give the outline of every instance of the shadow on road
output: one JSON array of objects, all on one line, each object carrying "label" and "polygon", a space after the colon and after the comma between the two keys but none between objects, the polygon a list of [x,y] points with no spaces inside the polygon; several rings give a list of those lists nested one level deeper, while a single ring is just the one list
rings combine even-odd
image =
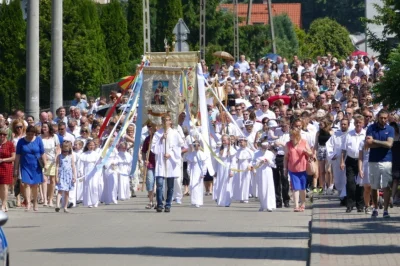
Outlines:
[{"label": "shadow on road", "polygon": [[258,237],[256,238],[277,239],[308,239],[310,235],[308,231],[306,232],[222,232],[202,231],[187,231],[183,232],[173,232],[173,234],[177,234],[200,235],[210,236],[223,237],[227,237],[244,238],[246,237],[251,238]]},{"label": "shadow on road", "polygon": [[333,255],[365,255],[388,254],[397,254],[399,251],[399,246],[393,245],[369,245],[371,246],[365,245],[343,246],[332,246],[316,245],[312,245],[313,253],[317,253]]},{"label": "shadow on road", "polygon": [[179,248],[157,247],[99,247],[83,248],[77,247],[75,248],[64,248],[42,249],[29,250],[32,252],[70,253],[81,254],[92,254],[115,255],[137,255],[146,256],[169,257],[198,258],[218,258],[241,259],[253,259],[257,260],[262,259],[279,260],[302,261],[307,261],[308,255],[308,248],[276,247],[267,247],[263,248],[255,247],[232,247],[196,248]]}]

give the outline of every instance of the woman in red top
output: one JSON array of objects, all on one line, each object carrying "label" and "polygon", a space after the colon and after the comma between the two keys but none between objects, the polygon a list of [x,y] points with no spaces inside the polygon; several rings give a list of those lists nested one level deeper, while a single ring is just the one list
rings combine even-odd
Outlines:
[{"label": "woman in red top", "polygon": [[15,159],[15,148],[12,142],[7,140],[8,130],[6,129],[1,129],[0,132],[0,199],[2,202],[2,211],[6,212],[8,211],[7,202],[8,190],[8,186],[13,183],[13,162]]},{"label": "woman in red top", "polygon": [[[306,191],[307,172],[306,174],[307,163],[308,157],[312,156],[312,152],[308,145],[306,140],[302,139],[299,129],[291,129],[290,132],[290,141],[286,145],[285,149],[284,164],[284,173],[286,177],[289,172],[289,174],[292,188],[294,192],[295,212],[302,212],[305,208]],[[299,196],[300,198],[301,205],[299,209]]]}]

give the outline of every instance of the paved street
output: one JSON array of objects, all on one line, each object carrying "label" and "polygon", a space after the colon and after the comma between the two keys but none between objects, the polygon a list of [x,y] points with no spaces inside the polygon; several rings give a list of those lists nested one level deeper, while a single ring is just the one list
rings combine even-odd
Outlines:
[{"label": "paved street", "polygon": [[339,201],[337,198],[325,199],[314,200],[312,215],[312,238],[310,266],[317,266],[322,265],[327,266],[350,265],[355,266],[400,265],[400,229],[399,225],[400,217],[400,207],[395,207],[389,210],[392,218],[386,219],[382,218],[383,210],[379,210],[379,217],[372,219],[369,214],[359,213],[355,210],[349,214],[345,213],[346,207],[339,207]]},{"label": "paved street", "polygon": [[274,213],[258,212],[258,203],[241,204],[235,203],[229,208],[216,207],[209,197],[206,197],[205,207],[198,209],[189,206],[189,199],[185,196],[183,206],[173,206],[171,213],[157,213],[153,210],[149,211],[144,209],[147,199],[144,193],[139,193],[139,197],[116,205],[102,206],[96,209],[79,207],[71,210],[72,214],[55,213],[53,209],[41,207],[38,213],[30,212],[26,213],[21,209],[10,209],[8,222],[4,229],[9,240],[12,265],[53,265],[202,265],[306,265],[309,255],[308,243],[309,237],[308,225],[311,218],[311,210],[301,213],[294,213],[292,209],[280,209]]}]

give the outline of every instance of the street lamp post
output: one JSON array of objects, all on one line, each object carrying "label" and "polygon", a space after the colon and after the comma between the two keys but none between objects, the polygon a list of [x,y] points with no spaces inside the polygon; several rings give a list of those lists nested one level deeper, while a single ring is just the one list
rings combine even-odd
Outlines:
[{"label": "street lamp post", "polygon": [[51,74],[50,81],[51,85],[50,92],[50,110],[55,114],[57,109],[63,105],[63,40],[63,0],[52,0],[52,26],[51,30],[52,34],[51,53]]},{"label": "street lamp post", "polygon": [[28,3],[28,13],[27,20],[28,18],[27,29],[27,49],[26,64],[27,68],[26,81],[26,106],[25,110],[27,115],[31,115],[38,119],[39,117],[40,104],[39,99],[39,4],[40,0],[29,0]]}]

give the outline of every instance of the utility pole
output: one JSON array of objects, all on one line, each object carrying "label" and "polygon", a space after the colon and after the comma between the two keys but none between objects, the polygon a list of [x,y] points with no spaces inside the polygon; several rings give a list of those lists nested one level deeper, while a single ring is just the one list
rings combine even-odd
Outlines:
[{"label": "utility pole", "polygon": [[252,9],[252,1],[254,0],[249,0],[248,5],[247,20],[246,25],[250,25],[251,21]]},{"label": "utility pole", "polygon": [[63,0],[52,0],[52,26],[51,30],[52,34],[51,53],[51,74],[50,81],[51,85],[50,92],[50,110],[54,115],[57,109],[63,105]]},{"label": "utility pole", "polygon": [[205,55],[205,51],[206,47],[205,43],[206,37],[206,0],[200,0],[200,59],[203,59],[204,61]]},{"label": "utility pole", "polygon": [[27,29],[27,49],[26,64],[27,68],[26,85],[26,109],[25,111],[27,115],[32,115],[35,119],[39,119],[40,102],[39,99],[39,4],[40,0],[29,0],[28,3],[28,13],[27,20],[28,18]]},{"label": "utility pole", "polygon": [[272,44],[272,49],[274,54],[276,54],[276,48],[275,39],[274,28],[272,12],[272,7],[271,0],[268,0],[268,9],[269,21],[271,34]]},{"label": "utility pole", "polygon": [[239,34],[238,15],[238,0],[233,0],[234,4],[234,57],[237,62],[239,59]]},{"label": "utility pole", "polygon": [[149,0],[143,0],[143,28],[144,48],[144,54],[151,52],[151,48],[150,29],[150,15]]}]

